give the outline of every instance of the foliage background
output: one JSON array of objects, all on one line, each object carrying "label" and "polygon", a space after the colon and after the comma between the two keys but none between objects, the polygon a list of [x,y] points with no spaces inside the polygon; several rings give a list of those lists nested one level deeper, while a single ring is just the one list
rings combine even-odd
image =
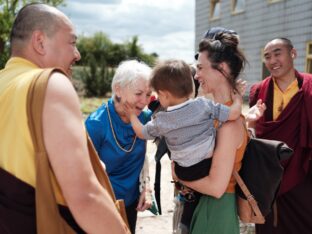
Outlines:
[{"label": "foliage background", "polygon": [[[105,97],[111,92],[111,82],[116,68],[121,61],[132,59],[136,59],[142,61],[151,66],[153,66],[158,57],[157,53],[146,54],[139,43],[139,39],[138,36],[134,36],[129,40],[122,43],[115,43],[110,40],[109,36],[102,32],[97,32],[93,35],[89,36],[78,36],[77,47],[81,54],[81,59],[74,68],[73,79],[74,77],[74,84],[80,96],[93,97]],[[43,0],[39,1],[27,0],[0,0],[0,69],[2,69],[9,57],[10,46],[9,39],[11,29],[17,12],[26,4],[34,2],[46,3],[55,6],[66,6],[66,1],[62,0]]]}]

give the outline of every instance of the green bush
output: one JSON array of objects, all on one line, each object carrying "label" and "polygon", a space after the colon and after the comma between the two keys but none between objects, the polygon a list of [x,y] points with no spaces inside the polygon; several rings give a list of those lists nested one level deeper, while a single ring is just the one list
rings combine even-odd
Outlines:
[{"label": "green bush", "polygon": [[[81,81],[83,82],[84,90],[84,96],[89,97],[102,97],[106,96],[107,93],[111,91],[111,83],[114,73],[114,69],[110,68],[106,65],[106,61],[102,58],[100,61],[96,61],[95,57],[91,54],[90,53],[88,60],[88,66],[83,67],[82,69],[78,69],[77,69],[75,73],[76,79]],[[78,70],[80,70],[79,75],[77,73]]]}]

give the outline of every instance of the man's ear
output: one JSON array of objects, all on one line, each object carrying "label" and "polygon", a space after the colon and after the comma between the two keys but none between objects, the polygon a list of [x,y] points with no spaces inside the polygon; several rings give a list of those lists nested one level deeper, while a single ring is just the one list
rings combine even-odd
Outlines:
[{"label": "man's ear", "polygon": [[291,55],[292,59],[298,58],[297,57],[297,52],[295,48],[292,48],[291,51]]},{"label": "man's ear", "polygon": [[46,53],[45,48],[45,43],[44,45],[45,40],[45,36],[43,32],[37,30],[32,33],[31,40],[32,45],[35,51],[41,55],[44,55]]}]

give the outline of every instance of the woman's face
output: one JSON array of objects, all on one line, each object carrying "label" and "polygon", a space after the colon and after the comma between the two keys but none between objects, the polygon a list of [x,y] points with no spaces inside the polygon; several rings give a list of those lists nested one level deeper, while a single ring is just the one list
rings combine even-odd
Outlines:
[{"label": "woman's face", "polygon": [[117,93],[115,94],[121,98],[121,103],[125,103],[126,101],[130,104],[134,106],[135,106],[136,111],[136,115],[139,115],[142,111],[148,104],[150,101],[151,94],[152,92],[148,82],[144,79],[140,78],[133,83],[127,86],[120,89]]},{"label": "woman's face", "polygon": [[195,77],[199,82],[200,86],[205,94],[208,93],[213,93],[214,89],[218,85],[218,81],[221,81],[220,77],[221,73],[217,70],[211,67],[211,64],[207,56],[207,51],[205,51],[199,53],[197,64],[197,68],[196,72]]}]

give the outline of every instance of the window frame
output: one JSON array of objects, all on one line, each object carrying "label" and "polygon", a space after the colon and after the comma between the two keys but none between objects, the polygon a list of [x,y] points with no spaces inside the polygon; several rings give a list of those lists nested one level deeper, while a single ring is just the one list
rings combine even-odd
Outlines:
[{"label": "window frame", "polygon": [[236,11],[235,8],[236,5],[238,0],[232,0],[231,3],[231,14],[234,15],[240,14],[245,12],[246,10],[246,0],[242,0],[244,1],[244,9]]},{"label": "window frame", "polygon": [[[212,21],[217,20],[221,18],[221,0],[210,0],[210,7],[209,20]],[[219,15],[217,16],[213,16],[216,14],[214,14],[216,6],[216,4],[219,4]]]},{"label": "window frame", "polygon": [[269,4],[273,4],[284,1],[285,0],[267,0],[268,5]]},{"label": "window frame", "polygon": [[269,71],[265,65],[264,58],[264,47],[260,49],[260,53],[261,59],[260,57],[261,65],[261,77],[263,81],[266,77],[267,77],[271,75],[270,71]]},{"label": "window frame", "polygon": [[[307,40],[306,47],[306,61],[305,72],[312,74],[312,40],[308,41]],[[311,51],[309,51],[310,49],[311,47]]]}]

